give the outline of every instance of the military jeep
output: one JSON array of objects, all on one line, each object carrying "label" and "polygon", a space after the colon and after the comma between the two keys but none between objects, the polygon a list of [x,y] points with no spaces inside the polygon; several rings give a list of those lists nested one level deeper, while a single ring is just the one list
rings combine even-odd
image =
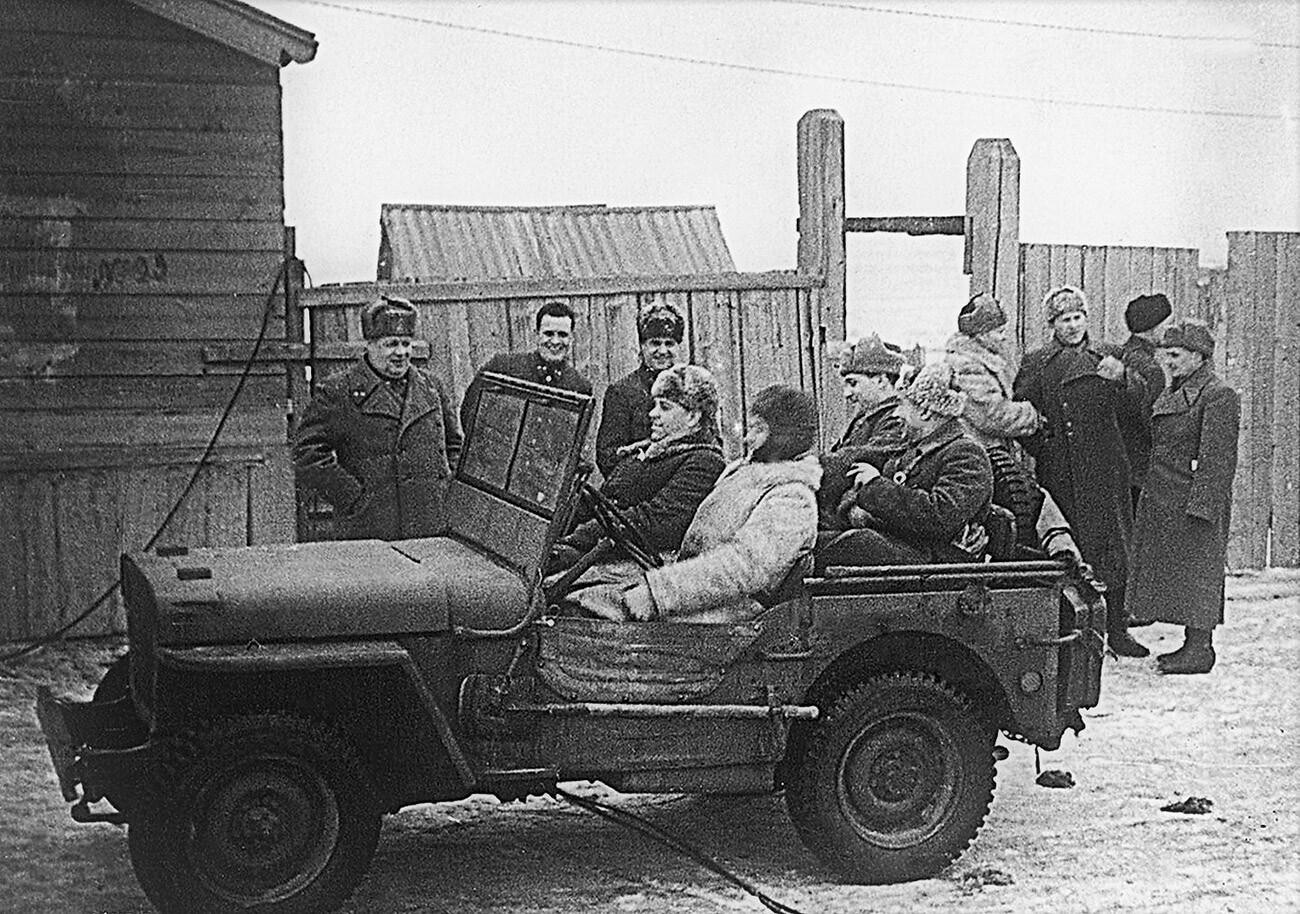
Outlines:
[{"label": "military jeep", "polygon": [[[449,490],[451,526],[445,536],[395,542],[355,541],[235,548],[161,548],[121,559],[130,647],[87,702],[40,694],[37,711],[73,819],[127,823],[132,864],[148,898],[163,912],[318,912],[341,904],[368,870],[385,812],[482,793],[516,799],[555,792],[559,781],[592,778],[624,792],[759,794],[782,791],[799,835],[831,871],[853,882],[894,882],[932,875],[963,851],[980,828],[992,800],[999,732],[1051,750],[1099,697],[1104,601],[1060,564],[1043,560],[898,567],[798,568],[755,619],[738,624],[616,623],[564,614],[564,596],[574,573],[544,584],[543,564],[580,496],[579,459],[592,411],[591,398],[491,375],[484,378],[464,451]],[[596,500],[611,538],[635,550],[635,533]]]}]

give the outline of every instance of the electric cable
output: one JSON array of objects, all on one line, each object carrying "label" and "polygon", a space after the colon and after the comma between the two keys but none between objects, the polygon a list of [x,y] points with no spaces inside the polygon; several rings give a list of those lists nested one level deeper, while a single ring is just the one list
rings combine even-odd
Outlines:
[{"label": "electric cable", "polygon": [[555,794],[573,805],[648,837],[668,847],[739,888],[756,899],[766,908],[776,914],[802,914],[798,910],[775,900],[768,896],[751,883],[730,871],[714,858],[685,841],[642,817],[628,811],[577,795],[556,787]]},{"label": "electric cable", "polygon": [[1249,44],[1259,47],[1277,49],[1300,49],[1300,44],[1270,41],[1259,41],[1241,36],[1205,35],[1139,31],[1029,21],[902,9],[836,2],[832,0],[775,0],[781,3],[822,7],[834,9],[1002,26],[1103,35],[1108,36],[1174,41],[1187,41]]},{"label": "electric cable", "polygon": [[985,98],[997,100],[1093,109],[1190,116],[1216,117],[1273,122],[1295,121],[1296,115],[1213,109],[1183,108],[1153,105],[1131,105],[981,91],[940,86],[931,86],[730,62],[698,57],[640,50],[463,24],[382,10],[367,9],[327,0],[297,0],[301,3],[377,17],[496,37],[502,37],[575,49],[590,50],[660,61],[688,64],[768,75],[786,76],[904,91],[922,92],[969,98]]},{"label": "electric cable", "polygon": [[[196,485],[203,471],[208,465],[227,422],[232,414],[254,365],[269,328],[277,293],[286,276],[290,261],[286,260],[281,262],[264,305],[260,329],[233,391],[195,467],[182,491],[141,551],[147,551],[153,547],[175,517]],[[86,609],[71,620],[54,631],[31,641],[20,648],[0,656],[0,663],[6,663],[27,655],[59,640],[73,628],[92,615],[119,589],[121,582],[119,577]]]}]

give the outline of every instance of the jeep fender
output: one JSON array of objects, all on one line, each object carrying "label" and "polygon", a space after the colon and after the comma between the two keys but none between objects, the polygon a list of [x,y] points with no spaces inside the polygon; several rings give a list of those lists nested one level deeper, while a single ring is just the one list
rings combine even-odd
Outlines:
[{"label": "jeep fender", "polygon": [[221,674],[269,674],[394,667],[408,684],[438,736],[442,748],[460,780],[460,786],[468,790],[476,784],[474,772],[444,713],[408,651],[398,642],[389,639],[341,643],[291,643],[261,644],[254,641],[242,646],[220,645],[157,648],[158,666],[182,673]]}]

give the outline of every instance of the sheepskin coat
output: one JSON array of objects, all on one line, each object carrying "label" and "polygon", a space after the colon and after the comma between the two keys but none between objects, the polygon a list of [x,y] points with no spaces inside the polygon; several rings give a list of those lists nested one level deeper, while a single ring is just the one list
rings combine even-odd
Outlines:
[{"label": "sheepskin coat", "polygon": [[646,572],[646,579],[660,617],[688,616],[708,609],[721,610],[721,618],[727,618],[726,607],[734,607],[736,619],[753,615],[753,598],[777,588],[798,559],[811,551],[816,541],[817,521],[816,490],[823,472],[815,456],[808,455],[796,460],[758,463],[742,460],[727,467],[708,496],[701,503],[685,535],[677,562]]},{"label": "sheepskin coat", "polygon": [[956,333],[946,344],[946,359],[954,371],[955,385],[967,394],[967,403],[962,419],[968,434],[982,444],[991,444],[1035,434],[1043,424],[1043,418],[1033,403],[1013,400],[1014,367],[1003,355],[987,348],[974,338],[963,333]]},{"label": "sheepskin coat", "polygon": [[1225,560],[1239,431],[1240,397],[1205,365],[1156,398],[1153,409],[1153,455],[1149,472],[1139,500],[1128,589],[1129,609],[1135,617],[1211,630],[1223,621]]}]

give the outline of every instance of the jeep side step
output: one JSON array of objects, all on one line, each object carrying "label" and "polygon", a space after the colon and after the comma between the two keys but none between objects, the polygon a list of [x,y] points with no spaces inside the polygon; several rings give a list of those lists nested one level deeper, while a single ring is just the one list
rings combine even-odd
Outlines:
[{"label": "jeep side step", "polygon": [[503,709],[509,712],[541,713],[555,716],[588,717],[731,719],[758,719],[781,718],[801,720],[814,720],[820,715],[817,706],[783,705],[778,706],[758,705],[649,704],[623,703],[572,702],[574,703],[510,704]]}]

